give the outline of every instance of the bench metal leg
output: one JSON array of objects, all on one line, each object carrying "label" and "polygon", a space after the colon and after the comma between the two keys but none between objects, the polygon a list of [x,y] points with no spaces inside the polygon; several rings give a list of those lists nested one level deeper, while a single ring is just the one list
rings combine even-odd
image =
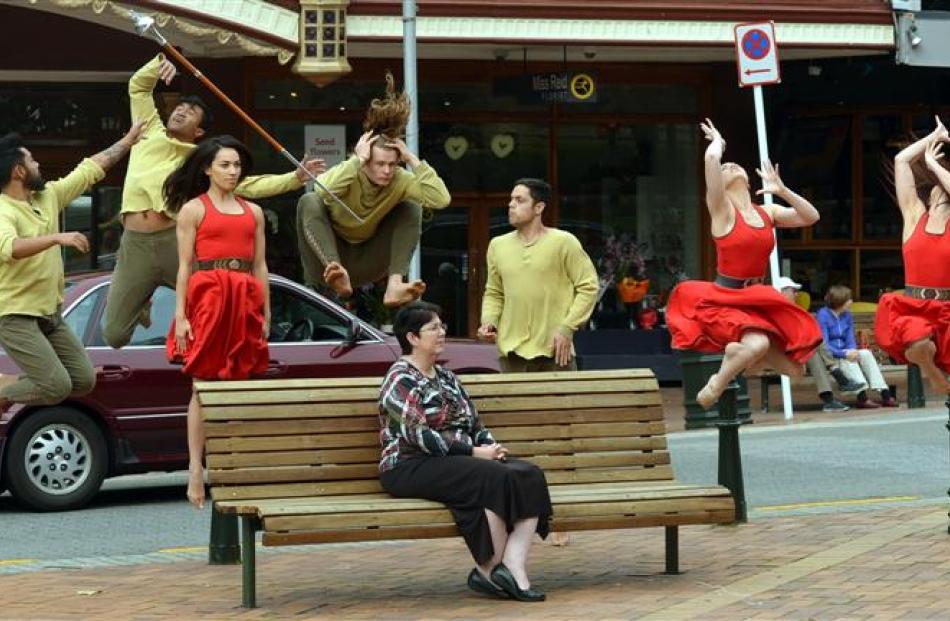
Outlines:
[{"label": "bench metal leg", "polygon": [[907,364],[907,400],[908,408],[922,408],[926,406],[923,381],[920,369],[917,365]]},{"label": "bench metal leg", "polygon": [[666,567],[665,573],[669,575],[676,575],[681,573],[679,569],[678,548],[678,526],[665,526]]},{"label": "bench metal leg", "polygon": [[212,509],[209,542],[209,554],[208,561],[210,565],[240,564],[240,553],[238,527],[238,519],[236,515],[230,514],[224,514],[217,510],[216,504],[212,504]]},{"label": "bench metal leg", "polygon": [[241,516],[241,546],[243,567],[242,572],[242,605],[246,608],[256,608],[256,571],[255,546],[256,518],[247,516]]},{"label": "bench metal leg", "polygon": [[735,503],[736,520],[740,522],[747,522],[747,513],[739,438],[739,428],[741,423],[738,419],[736,398],[738,389],[738,385],[733,381],[722,394],[718,403],[720,421],[716,423],[719,430],[719,448],[718,479],[720,484],[726,487],[732,492]]}]

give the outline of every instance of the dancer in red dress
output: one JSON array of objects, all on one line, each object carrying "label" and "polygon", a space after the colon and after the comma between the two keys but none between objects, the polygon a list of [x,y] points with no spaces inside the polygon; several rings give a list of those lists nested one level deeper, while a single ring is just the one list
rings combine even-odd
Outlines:
[{"label": "dancer in red dress", "polygon": [[[245,146],[229,135],[203,141],[164,185],[169,212],[178,213],[177,230],[179,265],[176,287],[176,316],[167,340],[168,358],[184,360],[184,373],[201,380],[244,379],[266,370],[269,356],[267,343],[270,315],[268,272],[265,260],[264,221],[261,208],[233,194],[238,184],[250,171],[251,157]],[[189,479],[187,496],[199,509],[204,503],[202,458],[204,439],[197,399],[193,393],[188,412]]]},{"label": "dancer in red dress", "polygon": [[674,348],[709,353],[725,352],[719,369],[695,398],[703,408],[711,408],[726,387],[738,374],[752,366],[769,366],[786,375],[802,375],[802,366],[822,340],[820,328],[812,315],[788,300],[773,288],[762,284],[774,242],[773,227],[792,228],[810,226],[820,218],[812,204],[784,186],[776,166],[767,161],[757,171],[764,185],[756,194],[771,193],[787,202],[792,207],[755,205],[752,201],[748,175],[742,167],[734,163],[720,163],[726,144],[710,120],[700,126],[710,143],[705,155],[706,200],[711,220],[711,231],[717,250],[717,276],[715,282],[689,281],[679,284],[671,295],[666,311]]},{"label": "dancer in red dress", "polygon": [[[950,372],[950,234],[946,233],[950,217],[950,172],[940,161],[942,144],[950,140],[947,130],[937,116],[935,131],[899,152],[894,160],[894,177],[896,197],[903,219],[902,249],[906,284],[904,292],[886,294],[880,299],[875,320],[875,334],[877,342],[890,356],[903,363],[910,362],[917,364],[933,388],[940,393],[950,393],[950,385],[945,374]],[[923,156],[924,166],[919,165]]]}]

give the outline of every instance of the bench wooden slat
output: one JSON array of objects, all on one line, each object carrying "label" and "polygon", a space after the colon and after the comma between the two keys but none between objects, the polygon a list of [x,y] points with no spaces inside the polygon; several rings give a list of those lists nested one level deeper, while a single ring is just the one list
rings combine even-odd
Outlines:
[{"label": "bench wooden slat", "polygon": [[[201,400],[201,406],[236,405],[248,406],[278,403],[308,403],[312,404],[335,403],[377,403],[379,396],[379,384],[371,386],[341,388],[285,387],[279,390],[263,391],[258,389],[235,391],[204,393]],[[653,393],[656,389],[656,382],[653,378],[632,379],[627,377],[608,380],[588,380],[559,383],[499,383],[466,385],[466,389],[473,398],[478,397],[482,398],[531,395],[541,397],[571,395],[583,395],[592,397],[604,393]]]},{"label": "bench wooden slat", "polygon": [[209,469],[208,474],[209,482],[213,485],[226,485],[232,483],[254,483],[308,481],[325,481],[374,478],[378,476],[378,467],[374,464],[359,464],[353,465],[294,466],[280,467],[247,468],[228,470]]},{"label": "bench wooden slat", "polygon": [[[270,391],[286,388],[343,387],[380,386],[383,377],[352,377],[348,378],[316,378],[232,381],[225,382],[217,381],[195,381],[195,386],[199,393],[206,394],[247,390]],[[544,377],[558,383],[578,381],[588,381],[592,379],[628,379],[655,378],[650,369],[621,369],[611,370],[586,371],[582,373],[572,372],[556,372],[546,373]],[[467,374],[463,376],[464,386],[497,383],[505,384],[516,383],[534,383],[538,381],[536,374],[496,374]]]},{"label": "bench wooden slat", "polygon": [[[207,457],[207,467],[213,469],[282,465],[303,465],[368,463],[377,465],[380,451],[378,443],[367,448],[315,450],[233,452],[208,452]],[[658,452],[667,448],[665,438],[661,436],[643,438],[635,437],[574,439],[562,440],[518,442],[506,442],[505,446],[515,455],[529,459],[533,456],[599,452],[638,451]]]},{"label": "bench wooden slat", "polygon": [[[372,529],[362,529],[326,531],[265,532],[262,538],[264,546],[273,546],[370,541],[440,538],[460,535],[454,524],[428,527],[388,527]],[[664,515],[627,516],[616,518],[576,518],[556,520],[552,524],[552,531],[572,531],[633,528],[644,527],[719,523],[730,523],[735,521],[734,510],[728,511],[695,512]]]},{"label": "bench wooden slat", "polygon": [[[258,514],[262,517],[285,515],[374,512],[392,512],[444,508],[440,503],[421,499],[407,498],[394,498],[384,493],[352,496],[311,497],[307,498],[263,500],[257,502]],[[591,491],[582,485],[553,490],[551,496],[556,516],[562,515],[558,509],[561,505],[587,503],[605,503],[703,497],[716,497],[729,498],[729,492],[726,488],[717,486],[707,487],[683,485],[658,487],[649,489],[629,484],[625,487],[619,486]]]},{"label": "bench wooden slat", "polygon": [[[366,510],[362,511],[295,514],[264,514],[263,525],[267,531],[320,530],[333,530],[353,528],[372,528],[386,526],[400,526],[453,523],[452,513],[446,507],[393,511]],[[563,503],[555,507],[555,519],[628,516],[723,511],[734,509],[733,499],[727,495],[713,498],[708,497],[580,503]]]},{"label": "bench wooden slat", "polygon": [[281,420],[278,425],[270,421],[251,421],[209,422],[205,424],[205,432],[206,438],[254,436],[267,436],[300,435],[314,433],[356,432],[362,431],[378,433],[379,429],[378,416],[353,417],[323,418],[315,420],[313,418]]},{"label": "bench wooden slat", "polygon": [[260,436],[229,438],[218,438],[208,439],[206,443],[206,450],[208,454],[217,453],[227,453],[251,451],[268,451],[343,448],[367,448],[371,447],[380,448],[378,432],[363,432],[361,433],[340,433],[299,436],[295,435],[285,436]]},{"label": "bench wooden slat", "polygon": [[[277,424],[267,420],[229,421],[208,421],[205,425],[206,438],[253,436],[272,436],[361,431],[379,432],[378,412],[361,416],[346,416],[315,418],[309,415],[313,408],[306,418],[292,419],[283,419]],[[663,409],[658,406],[649,406],[632,410],[628,408],[589,408],[576,410],[507,412],[493,412],[482,416],[484,423],[491,428],[497,428],[516,425],[552,424],[552,419],[560,424],[609,422],[654,422],[663,420]],[[214,408],[217,413],[221,413],[219,408]]]},{"label": "bench wooden slat", "polygon": [[376,466],[380,451],[378,447],[355,449],[318,450],[296,451],[280,451],[233,453],[216,453],[208,454],[206,458],[208,469],[214,469],[235,468],[261,466],[312,465],[329,464],[344,464],[369,463]]},{"label": "bench wooden slat", "polygon": [[[238,401],[226,407],[222,404],[202,405],[202,414],[205,420],[273,420],[308,417],[339,417],[351,415],[374,415],[377,411],[376,401],[311,403],[299,403],[285,395],[275,395],[262,406]],[[639,393],[608,393],[593,395],[572,396],[568,395],[536,397],[487,397],[476,402],[479,411],[484,413],[496,411],[566,410],[588,408],[592,406],[607,407],[662,406],[662,399],[658,392]],[[230,397],[229,393],[221,393],[221,398]]]},{"label": "bench wooden slat", "polygon": [[[380,447],[378,432],[357,433],[337,433],[279,436],[258,436],[227,438],[209,438],[206,443],[207,453],[220,453],[338,448]],[[490,427],[498,441],[503,442],[593,438],[639,437],[660,436],[664,431],[664,424],[660,422],[636,423],[586,423],[561,425],[553,424],[528,427]]]},{"label": "bench wooden slat", "polygon": [[562,470],[545,473],[548,484],[566,484],[656,480],[673,480],[673,469],[668,465],[657,465],[657,466],[637,468],[589,468],[581,470]]},{"label": "bench wooden slat", "polygon": [[667,449],[667,444],[665,436],[650,436],[648,437],[578,438],[559,440],[505,441],[504,445],[513,456],[522,456],[527,457],[535,455],[594,451],[647,450],[653,451]]}]

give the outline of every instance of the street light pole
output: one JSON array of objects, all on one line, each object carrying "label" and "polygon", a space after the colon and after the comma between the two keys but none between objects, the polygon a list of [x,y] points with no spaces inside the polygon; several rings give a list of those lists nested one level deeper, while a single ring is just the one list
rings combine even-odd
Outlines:
[{"label": "street light pole", "polygon": [[[420,155],[419,144],[419,119],[418,114],[419,108],[417,80],[416,4],[416,0],[403,0],[403,12],[404,52],[404,88],[411,102],[409,119],[406,130],[406,143],[410,152]],[[408,280],[416,280],[421,278],[421,270],[420,249],[418,245],[415,250],[410,264]]]}]

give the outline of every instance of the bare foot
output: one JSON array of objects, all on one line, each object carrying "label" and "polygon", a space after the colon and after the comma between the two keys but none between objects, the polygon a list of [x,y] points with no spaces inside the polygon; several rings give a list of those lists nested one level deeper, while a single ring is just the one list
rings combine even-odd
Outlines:
[{"label": "bare foot", "polygon": [[152,301],[150,298],[142,309],[138,317],[138,322],[143,328],[148,329],[152,325],[151,314],[152,305]]},{"label": "bare foot", "polygon": [[551,535],[551,544],[560,547],[567,546],[571,540],[570,533],[566,532],[552,532]]},{"label": "bare foot", "polygon": [[717,374],[713,374],[709,379],[706,385],[697,393],[696,400],[704,409],[710,409],[715,405],[726,386],[720,382]]},{"label": "bare foot", "polygon": [[385,292],[383,300],[384,305],[388,307],[398,307],[413,301],[422,296],[426,289],[425,283],[421,280],[417,280],[406,283],[390,281]]},{"label": "bare foot", "polygon": [[190,472],[187,490],[187,498],[192,505],[199,509],[203,509],[205,498],[205,488],[202,471],[200,470]]},{"label": "bare foot", "polygon": [[930,373],[927,373],[925,369],[922,369],[925,373],[930,384],[933,390],[939,394],[950,394],[950,382],[944,374],[938,369],[935,366]]},{"label": "bare foot", "polygon": [[333,261],[326,265],[323,275],[323,279],[334,291],[340,298],[348,298],[352,296],[353,291],[348,272],[340,263]]}]

